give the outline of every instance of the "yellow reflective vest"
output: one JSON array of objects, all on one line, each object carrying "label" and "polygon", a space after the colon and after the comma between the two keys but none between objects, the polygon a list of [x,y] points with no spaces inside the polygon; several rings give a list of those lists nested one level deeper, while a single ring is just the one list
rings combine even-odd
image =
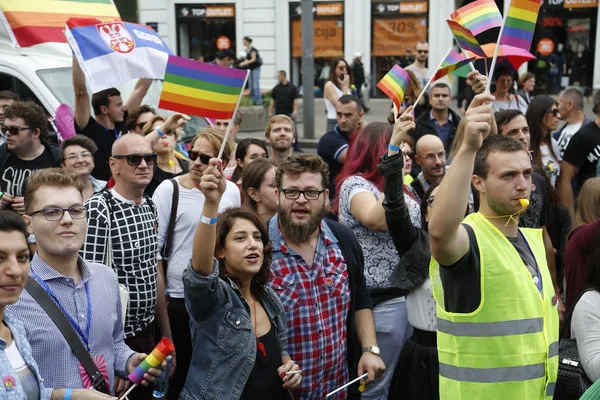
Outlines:
[{"label": "yellow reflective vest", "polygon": [[432,258],[430,268],[437,308],[437,341],[440,373],[439,382],[440,399],[457,400],[463,399],[500,400],[552,400],[558,369],[558,347],[559,323],[554,290],[547,265],[541,229],[519,229],[533,253],[541,275],[542,293],[538,289],[517,251],[502,233],[478,212],[465,217],[464,222],[473,228],[477,241],[480,254],[480,283],[481,301],[477,309],[470,313],[447,313],[444,306],[444,289],[441,282],[439,264]]}]

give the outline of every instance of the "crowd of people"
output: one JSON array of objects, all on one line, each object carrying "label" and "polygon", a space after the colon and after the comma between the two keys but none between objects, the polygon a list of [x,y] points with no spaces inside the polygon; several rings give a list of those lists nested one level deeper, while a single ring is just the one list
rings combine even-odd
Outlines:
[{"label": "crowd of people", "polygon": [[[403,107],[392,110],[390,121],[364,122],[365,105],[355,87],[359,54],[351,67],[344,59],[333,59],[325,92],[328,131],[320,137],[316,154],[294,153],[297,93],[280,70],[263,138],[236,140],[241,114],[198,131],[184,156],[175,147],[189,118],[181,113],[163,117],[142,102],[151,82],[141,78],[126,101],[116,88],[89,95],[81,67],[73,60],[76,134],[56,146],[48,141],[48,121],[41,106],[20,100],[10,91],[0,92],[0,126],[6,142],[0,145],[0,346],[0,368],[4,390],[24,399],[106,399],[123,395],[131,384],[127,378],[164,336],[175,343],[167,399],[320,399],[339,388],[331,399],[491,399],[552,398],[557,382],[559,329],[562,324],[577,343],[583,367],[592,383],[600,378],[600,105],[600,92],[594,96],[595,121],[585,118],[583,93],[576,87],[565,88],[556,98],[534,92],[535,75],[520,78],[521,91],[514,92],[512,71],[500,67],[494,72],[495,91],[487,93],[487,78],[475,70],[466,77],[472,94],[462,114],[451,109],[452,89],[444,82],[435,83],[424,101],[413,104],[430,72],[426,67],[428,44],[419,42]],[[150,368],[128,399],[152,399],[152,383],[161,373],[161,368]],[[247,39],[249,66],[260,58]],[[231,64],[232,54],[217,54],[216,64]],[[231,126],[232,136],[225,142],[224,133]],[[359,376],[362,382],[343,386]],[[48,306],[58,307],[58,318]]]}]

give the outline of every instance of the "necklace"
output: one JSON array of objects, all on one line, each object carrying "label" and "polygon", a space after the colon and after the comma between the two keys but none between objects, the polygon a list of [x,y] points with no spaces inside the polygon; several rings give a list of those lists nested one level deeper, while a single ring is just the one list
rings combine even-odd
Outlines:
[{"label": "necklace", "polygon": [[266,350],[263,343],[261,343],[257,335],[257,323],[256,304],[256,300],[254,300],[254,328],[257,346],[257,348],[262,357],[266,356]]}]

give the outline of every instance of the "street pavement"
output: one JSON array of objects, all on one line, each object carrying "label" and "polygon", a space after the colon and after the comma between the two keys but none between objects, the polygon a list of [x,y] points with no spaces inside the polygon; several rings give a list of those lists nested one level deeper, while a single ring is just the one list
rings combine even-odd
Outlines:
[{"label": "street pavement", "polygon": [[[326,119],[325,108],[323,99],[315,99],[315,122],[314,139],[305,138],[304,123],[297,123],[299,141],[303,150],[310,153],[315,153],[317,144],[320,137],[326,133]],[[369,104],[370,112],[364,115],[364,119],[368,122],[383,122],[387,121],[387,116],[391,105],[391,101],[387,99],[370,99]],[[259,138],[264,140],[264,130],[252,132],[238,132],[236,136],[237,140],[249,137]],[[593,97],[590,97],[585,100],[585,110],[587,117],[593,120],[597,117],[592,111],[593,101]],[[457,109],[455,104],[453,104],[453,110]]]}]

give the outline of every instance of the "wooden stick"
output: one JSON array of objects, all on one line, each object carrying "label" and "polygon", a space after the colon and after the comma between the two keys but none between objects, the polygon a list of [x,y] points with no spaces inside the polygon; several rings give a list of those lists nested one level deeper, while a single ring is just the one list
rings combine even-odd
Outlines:
[{"label": "wooden stick", "polygon": [[357,378],[342,386],[326,395],[326,399],[327,398],[340,391],[354,383],[368,376],[368,373],[366,373],[361,376]]},{"label": "wooden stick", "polygon": [[433,78],[442,65],[443,61],[445,60],[452,50],[450,48],[442,59],[435,71],[432,75],[420,94],[419,96],[414,103],[415,107],[419,102],[422,97],[426,92],[429,86],[432,82]]},{"label": "wooden stick", "polygon": [[[493,56],[489,72],[485,75],[493,74],[500,46],[500,43],[506,23],[506,21],[507,15],[504,15],[503,22],[501,26],[500,30],[496,44],[496,47],[494,51],[494,56]],[[487,76],[488,78],[486,89],[486,93],[490,93],[491,81],[491,79]],[[509,6],[507,10],[510,10],[510,7],[512,2],[509,0]]]},{"label": "wooden stick", "polygon": [[138,384],[133,384],[127,391],[119,400],[123,400],[126,399],[129,394],[134,390],[137,385]]},{"label": "wooden stick", "polygon": [[[231,130],[233,125],[233,121],[232,120],[229,124],[225,135],[217,158],[221,159],[224,149],[227,144],[230,133]],[[237,101],[237,103],[232,116],[232,119],[235,118],[240,103],[243,96],[243,92],[250,75],[250,70],[247,70],[247,72],[241,91]]]}]

